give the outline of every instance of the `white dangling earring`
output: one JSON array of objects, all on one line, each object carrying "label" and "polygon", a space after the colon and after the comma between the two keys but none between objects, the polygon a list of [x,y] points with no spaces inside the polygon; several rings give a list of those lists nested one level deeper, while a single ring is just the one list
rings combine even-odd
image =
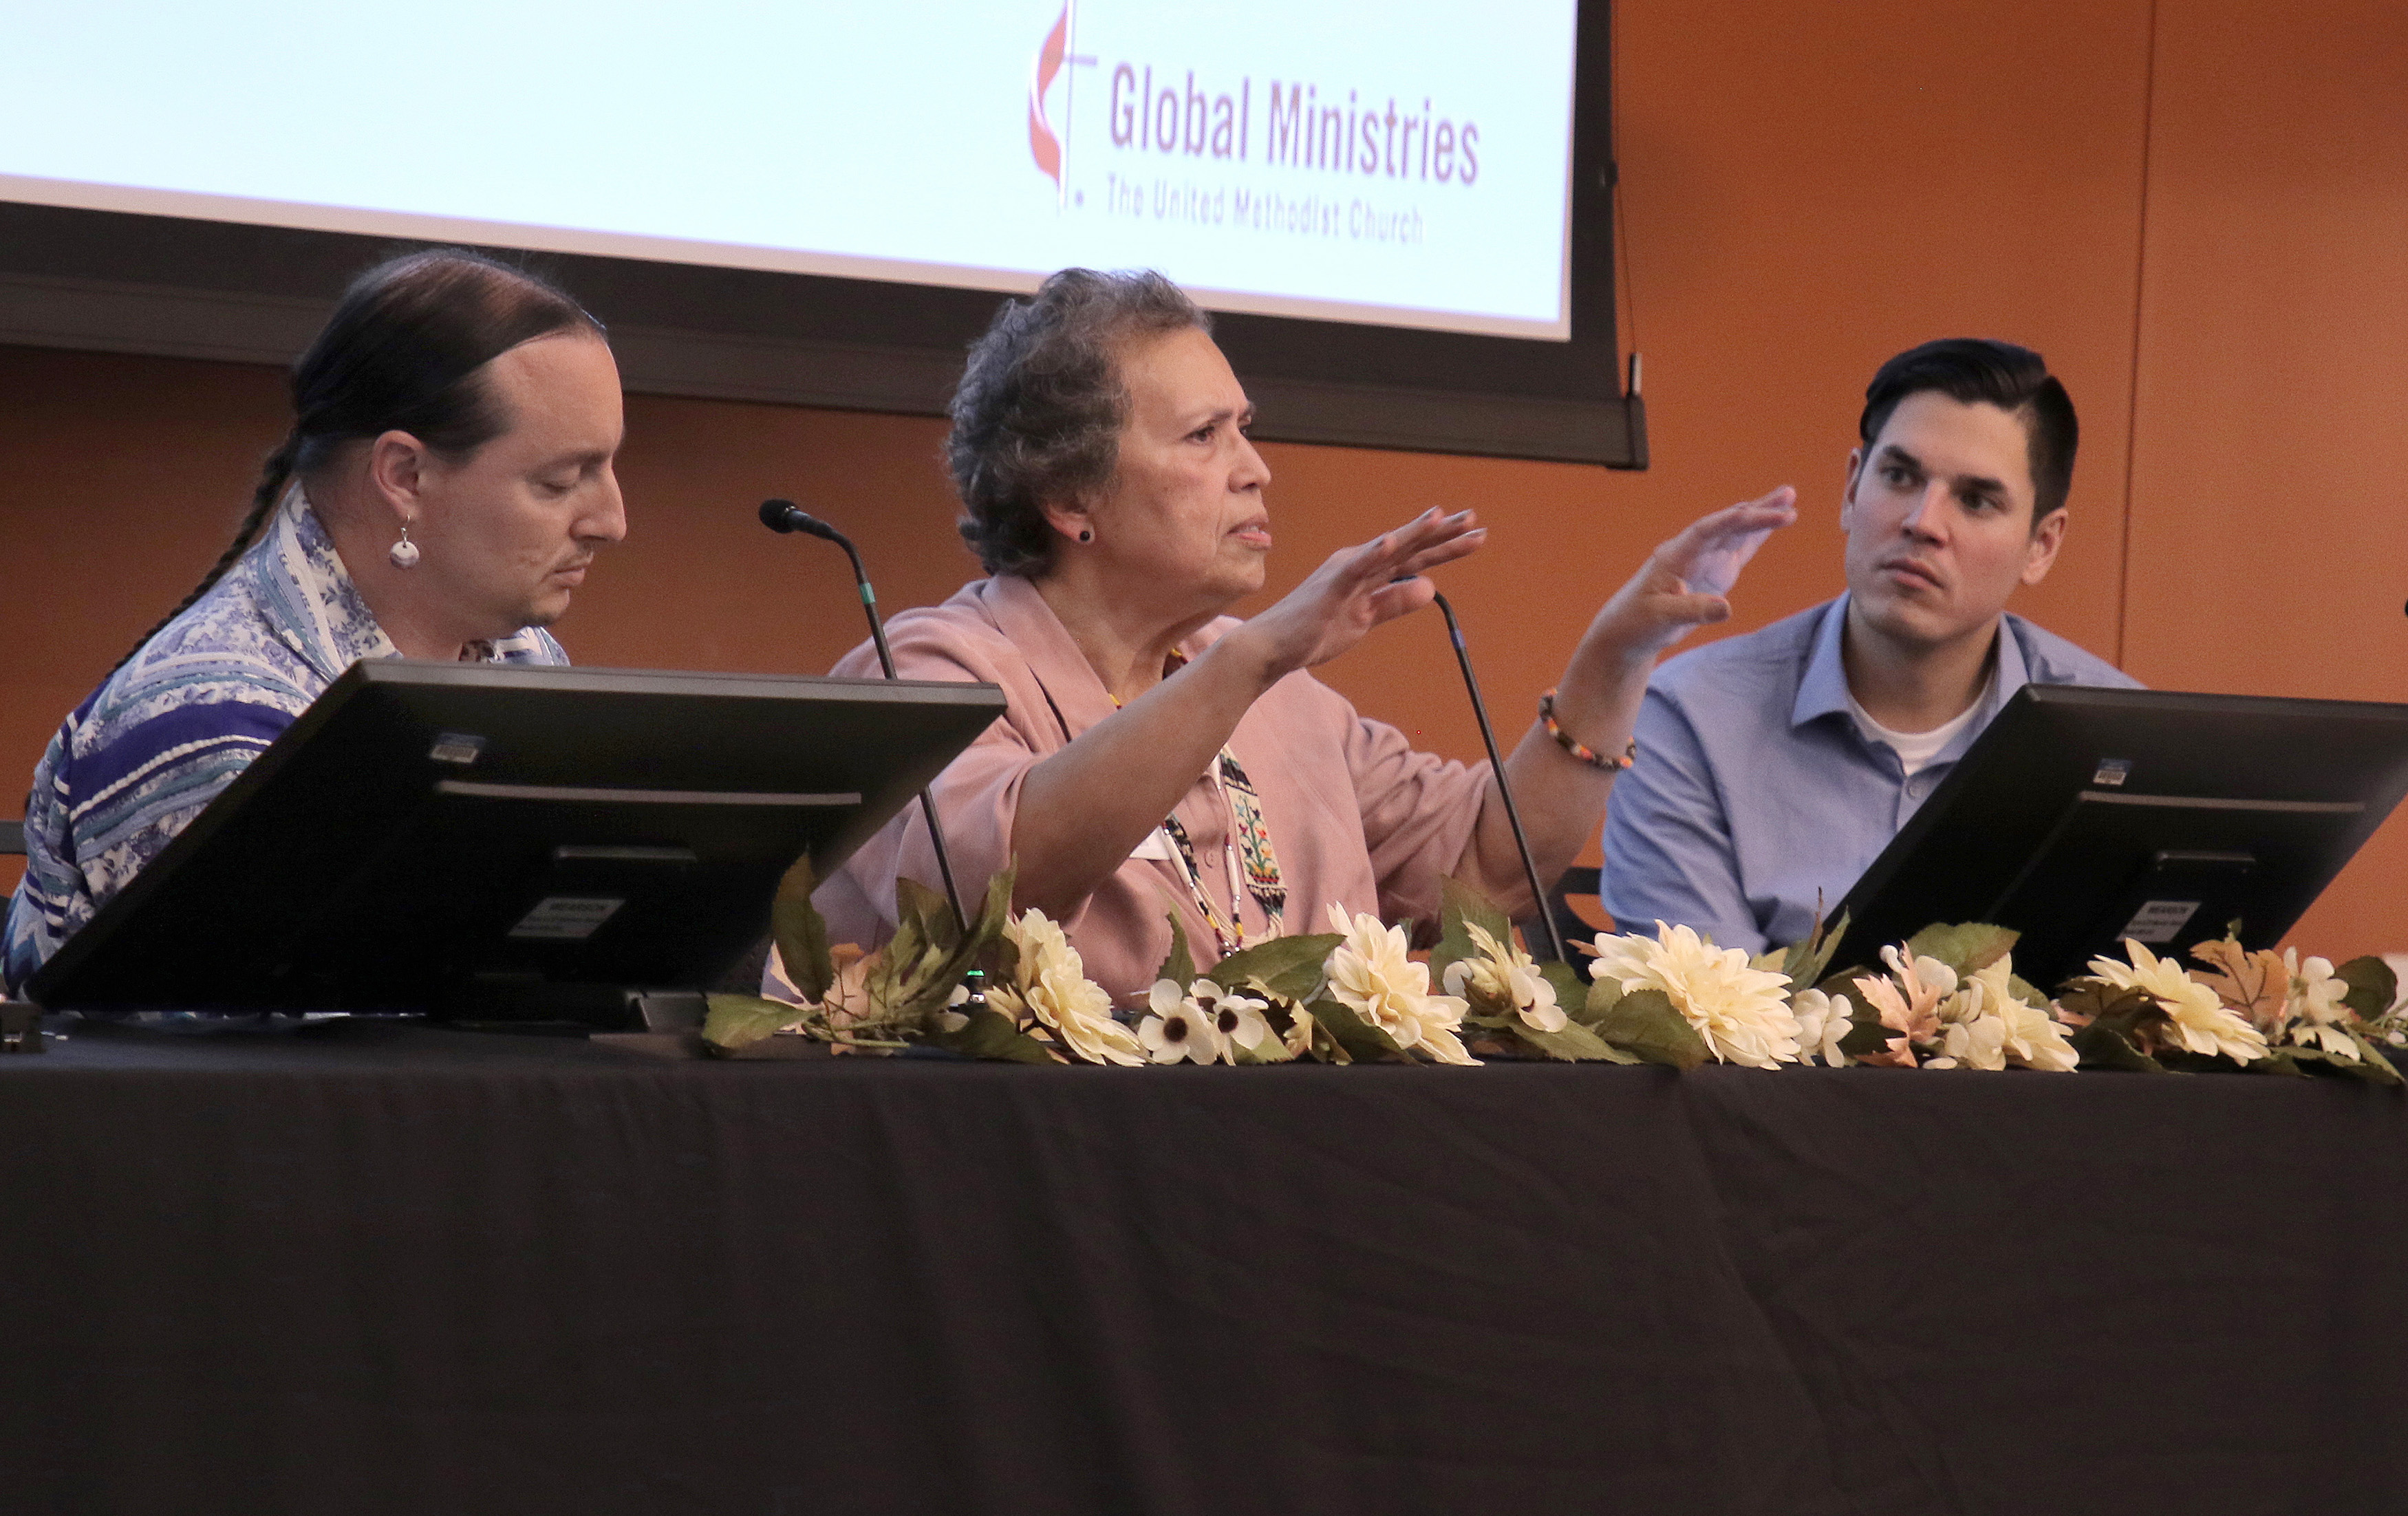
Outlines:
[{"label": "white dangling earring", "polygon": [[421,549],[409,540],[410,523],[405,522],[401,529],[401,536],[389,550],[389,561],[397,568],[407,570],[417,565],[421,558]]}]

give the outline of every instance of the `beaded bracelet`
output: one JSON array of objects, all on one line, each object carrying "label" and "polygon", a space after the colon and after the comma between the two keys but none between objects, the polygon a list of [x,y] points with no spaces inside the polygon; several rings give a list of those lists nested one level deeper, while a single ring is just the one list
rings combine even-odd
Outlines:
[{"label": "beaded bracelet", "polygon": [[1617,772],[1631,767],[1635,762],[1637,749],[1635,739],[1628,744],[1624,753],[1618,756],[1602,755],[1586,747],[1563,729],[1557,720],[1555,703],[1557,690],[1551,688],[1541,695],[1539,706],[1541,720],[1547,734],[1571,756],[1595,767],[1611,772]]}]

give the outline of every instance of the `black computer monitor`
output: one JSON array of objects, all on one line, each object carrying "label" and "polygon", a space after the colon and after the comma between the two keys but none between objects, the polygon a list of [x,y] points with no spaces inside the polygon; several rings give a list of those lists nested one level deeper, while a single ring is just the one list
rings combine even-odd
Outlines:
[{"label": "black computer monitor", "polygon": [[709,985],[766,934],[768,903],[782,871],[807,852],[824,877],[904,806],[1005,708],[1000,691],[983,684],[380,661],[355,664],[29,980],[27,995],[49,1008],[413,1011],[480,1017],[609,1021],[619,991]]},{"label": "black computer monitor", "polygon": [[2408,792],[2408,706],[2028,684],[2019,691],[1848,894],[1841,907],[1851,922],[1840,957],[1856,962],[1933,922],[1988,922],[2020,931],[2014,960],[2024,978],[2049,990],[2128,937],[2180,955],[2235,922],[2249,948],[2274,947]]}]

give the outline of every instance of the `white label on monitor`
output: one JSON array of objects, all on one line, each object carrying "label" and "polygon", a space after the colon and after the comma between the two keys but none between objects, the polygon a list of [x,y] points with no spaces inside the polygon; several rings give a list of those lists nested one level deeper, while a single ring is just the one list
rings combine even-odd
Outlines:
[{"label": "white label on monitor", "polygon": [[430,761],[466,766],[473,765],[481,753],[486,740],[480,736],[455,733],[444,733],[439,735],[429,752]]},{"label": "white label on monitor", "polygon": [[555,896],[543,898],[508,935],[513,938],[532,938],[581,940],[593,935],[624,902],[624,898]]},{"label": "white label on monitor", "polygon": [[2149,901],[2144,902],[2118,937],[2146,944],[2172,943],[2202,904],[2198,901]]}]

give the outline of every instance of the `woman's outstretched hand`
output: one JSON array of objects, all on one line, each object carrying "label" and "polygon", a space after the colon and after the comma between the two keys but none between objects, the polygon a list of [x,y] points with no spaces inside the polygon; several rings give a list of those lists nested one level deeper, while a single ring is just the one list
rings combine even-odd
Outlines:
[{"label": "woman's outstretched hand", "polygon": [[1731,610],[1727,597],[1745,565],[1772,532],[1796,521],[1796,490],[1784,485],[1754,501],[1732,506],[1701,518],[1658,547],[1598,614],[1582,649],[1627,660],[1652,659],[1698,627],[1727,620]]},{"label": "woman's outstretched hand", "polygon": [[1430,604],[1437,589],[1420,574],[1469,554],[1484,544],[1486,535],[1469,510],[1443,516],[1435,508],[1366,544],[1336,552],[1292,592],[1224,640],[1242,638],[1264,662],[1267,684],[1296,670],[1315,666],[1346,652],[1376,626]]}]

